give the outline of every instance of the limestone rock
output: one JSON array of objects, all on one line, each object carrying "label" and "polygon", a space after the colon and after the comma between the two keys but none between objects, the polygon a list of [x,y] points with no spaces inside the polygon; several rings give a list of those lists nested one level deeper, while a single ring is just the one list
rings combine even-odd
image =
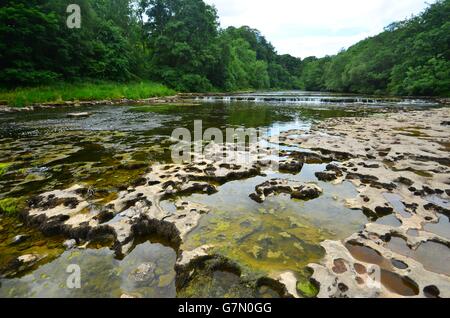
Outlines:
[{"label": "limestone rock", "polygon": [[[376,256],[376,263],[357,260],[341,242],[326,241],[322,244],[326,251],[326,256],[320,265],[311,263],[310,267],[314,270],[313,281],[320,285],[319,297],[447,297],[450,286],[450,277],[424,269],[423,265],[413,258],[414,250],[426,242],[438,242],[445,246],[450,246],[450,240],[428,231],[422,231],[424,224],[438,222],[437,214],[448,215],[448,209],[430,202],[429,196],[434,195],[444,202],[449,199],[448,183],[450,173],[447,144],[450,130],[444,123],[450,119],[450,110],[445,108],[436,110],[390,113],[362,118],[335,118],[324,121],[314,126],[311,131],[297,138],[289,138],[289,134],[296,135],[297,131],[281,133],[281,137],[286,145],[308,148],[339,161],[327,166],[327,171],[315,174],[321,180],[338,182],[349,181],[357,187],[358,197],[346,200],[346,206],[352,209],[362,210],[373,222],[384,215],[393,214],[402,224],[396,227],[373,223],[367,224],[364,230],[345,240],[344,244],[356,244]],[[388,242],[392,237],[403,239],[410,250],[407,256],[392,251]],[[387,286],[392,281],[396,282],[397,288]],[[372,275],[381,269],[381,278]],[[397,287],[404,286],[404,291]]]},{"label": "limestone rock", "polygon": [[91,116],[93,114],[86,112],[82,112],[78,113],[71,113],[67,114],[67,117],[70,118],[76,118],[74,119],[82,118],[86,118]]},{"label": "limestone rock", "polygon": [[273,179],[263,183],[255,187],[255,193],[250,194],[250,198],[256,202],[261,203],[265,201],[268,196],[282,194],[280,193],[288,194],[294,199],[309,200],[317,198],[323,193],[322,189],[316,185],[311,183],[305,184],[300,182],[283,179]]},{"label": "limestone rock", "polygon": [[22,243],[29,239],[29,236],[27,235],[18,235],[16,236],[11,240],[10,245],[17,245]]},{"label": "limestone rock", "polygon": [[142,264],[130,274],[130,279],[136,282],[142,282],[151,283],[155,278],[155,273],[156,265],[153,263],[145,263],[143,264]]},{"label": "limestone rock", "polygon": [[77,244],[76,240],[72,239],[70,240],[66,240],[63,244],[64,247],[69,250],[75,248]]}]

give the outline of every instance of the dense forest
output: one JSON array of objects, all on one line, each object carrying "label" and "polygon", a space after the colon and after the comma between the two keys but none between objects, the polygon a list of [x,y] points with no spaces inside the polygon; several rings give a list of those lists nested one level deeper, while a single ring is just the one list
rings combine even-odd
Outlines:
[{"label": "dense forest", "polygon": [[247,27],[220,29],[216,9],[199,0],[76,0],[81,7],[82,19],[81,28],[69,29],[66,24],[67,7],[74,0],[3,0],[0,10],[0,85],[7,88],[42,85],[60,82],[103,81],[126,82],[149,80],[163,83],[179,91],[233,91],[249,89],[299,89],[378,94],[415,95],[450,95],[450,0],[439,0],[420,15],[404,21],[391,24],[379,35],[365,40],[336,55],[323,58],[310,57],[303,60],[289,55],[278,55],[275,49],[258,30]]}]

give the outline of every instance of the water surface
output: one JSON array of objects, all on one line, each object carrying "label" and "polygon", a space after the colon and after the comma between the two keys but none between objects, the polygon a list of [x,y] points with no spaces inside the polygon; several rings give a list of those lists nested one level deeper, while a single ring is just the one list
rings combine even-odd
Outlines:
[{"label": "water surface", "polygon": [[[142,109],[131,106],[104,106],[50,109],[26,113],[0,115],[0,163],[8,164],[8,169],[0,178],[0,199],[15,198],[24,202],[30,197],[49,190],[66,188],[74,184],[87,184],[98,199],[105,203],[114,198],[120,190],[126,188],[154,163],[170,163],[170,137],[173,130],[182,127],[193,130],[194,120],[202,120],[203,129],[215,127],[224,130],[229,127],[266,128],[270,134],[289,129],[308,130],[314,122],[335,117],[365,116],[386,110],[423,109],[437,106],[430,101],[379,98],[371,96],[350,96],[300,92],[272,92],[217,97],[197,98],[198,106],[173,106],[165,105]],[[192,249],[204,244],[213,244],[216,252],[235,261],[244,269],[244,273],[274,274],[292,270],[300,280],[307,276],[305,268],[308,263],[320,261],[324,252],[319,244],[325,239],[340,240],[361,229],[368,220],[361,211],[351,211],[344,207],[344,201],[357,195],[356,189],[349,183],[334,185],[318,181],[313,173],[325,170],[325,165],[306,165],[298,176],[268,172],[266,176],[231,182],[219,187],[219,192],[211,196],[195,194],[184,199],[208,205],[212,210],[188,236],[182,248]],[[217,297],[273,297],[277,294],[266,287],[258,291],[251,291],[241,285],[239,278],[230,273],[217,272],[206,280],[194,280],[187,289],[176,291],[174,269],[177,253],[173,247],[152,241],[141,242],[124,260],[117,259],[109,248],[104,246],[90,246],[86,249],[64,251],[61,238],[43,238],[35,230],[27,228],[15,218],[1,216],[0,239],[0,259],[12,259],[24,254],[47,252],[48,257],[32,270],[17,277],[0,280],[0,297],[119,297],[123,294],[141,297],[207,296],[205,291]],[[269,198],[263,205],[252,201],[248,196],[256,186],[271,178],[287,178],[298,181],[314,182],[324,189],[324,195],[318,199],[306,202],[296,201],[284,195]],[[83,271],[83,288],[75,291],[65,287],[67,264],[79,264]],[[154,274],[143,284],[133,281],[131,273],[142,264],[151,264]],[[21,233],[32,233],[30,241],[14,246],[9,245],[11,238]],[[91,117],[84,119],[67,118],[67,114],[75,111],[92,113]],[[441,233],[440,223],[431,230]],[[381,221],[390,224],[396,220],[391,218]],[[284,150],[302,150],[291,147]]]}]

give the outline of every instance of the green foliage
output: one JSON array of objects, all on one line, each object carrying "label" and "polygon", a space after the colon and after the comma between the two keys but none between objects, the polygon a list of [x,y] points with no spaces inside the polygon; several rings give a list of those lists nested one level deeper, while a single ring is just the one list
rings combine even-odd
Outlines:
[{"label": "green foliage", "polygon": [[[82,16],[81,29],[69,29],[66,25],[66,9],[72,0],[4,0],[0,9],[0,87],[6,88],[47,86],[56,82],[76,82],[110,81],[119,82],[154,81],[161,82],[178,91],[198,92],[220,90],[228,91],[262,89],[299,89],[378,94],[419,95],[449,95],[450,25],[450,0],[438,0],[419,16],[389,25],[383,33],[360,42],[335,56],[318,59],[313,57],[302,60],[289,55],[278,55],[271,43],[257,30],[247,27],[220,29],[216,9],[201,0],[79,0]],[[63,99],[107,98],[150,95],[139,89],[130,92],[114,89],[111,96],[105,96],[102,88],[78,88],[72,95],[63,89],[53,93],[44,88],[42,92],[29,90],[11,93],[8,99],[16,105],[25,105],[35,101],[51,101]]]},{"label": "green foliage", "polygon": [[[76,2],[81,6],[82,24],[80,29],[67,29],[65,20],[68,15],[65,11],[71,0],[52,0],[16,1],[8,0],[0,9],[0,85],[7,88],[48,85],[57,82],[102,81],[106,80],[124,82],[140,79],[159,81],[179,91],[203,91],[249,89],[287,88],[298,82],[298,68],[302,60],[289,56],[278,57],[272,45],[256,30],[247,27],[219,30],[217,11],[202,0],[83,0]],[[15,105],[24,105],[36,101],[52,101],[60,97],[57,92],[50,93],[45,88],[43,92],[31,91],[12,94]],[[81,94],[80,99],[101,94]]]},{"label": "green foliage", "polygon": [[330,91],[376,94],[441,96],[450,96],[450,21],[450,0],[441,0],[433,4],[422,14],[405,21],[394,23],[387,27],[383,33],[360,42],[335,56],[317,60],[313,58],[305,59],[300,78],[303,88],[310,90],[325,90]]},{"label": "green foliage", "polygon": [[[133,50],[133,46],[127,35],[127,30],[132,24],[131,20],[118,8],[129,7],[129,1],[100,1],[88,0],[78,1],[82,11],[82,27],[78,29],[69,29],[66,25],[66,8],[73,1],[67,0],[58,0],[46,1],[42,0],[24,1],[10,0],[0,8],[0,39],[1,62],[0,83],[7,87],[15,87],[21,85],[39,85],[52,83],[56,80],[71,80],[83,78],[90,78],[98,80],[105,80],[126,81],[132,79],[133,70],[130,59],[130,54]],[[124,23],[120,26],[114,23],[114,19]]]},{"label": "green foliage", "polygon": [[4,92],[0,92],[0,100],[6,100],[9,105],[18,107],[30,105],[36,103],[71,101],[101,100],[114,99],[121,99],[125,98],[134,100],[155,97],[174,95],[176,92],[163,85],[150,82],[142,82],[125,84],[104,82],[102,83],[71,84],[60,84],[48,86],[25,88],[18,88],[14,90]]},{"label": "green foliage", "polygon": [[251,49],[250,44],[243,39],[239,38],[228,42],[229,47],[228,49],[230,54],[226,69],[225,80],[225,89],[229,91],[233,91],[251,88],[262,89],[269,87],[269,76],[267,70],[267,63],[263,61],[258,61],[256,57],[256,52]]},{"label": "green foliage", "polygon": [[433,57],[423,65],[419,65],[414,67],[410,67],[406,73],[406,77],[398,84],[397,89],[411,95],[450,95],[450,61],[438,57],[438,58]]}]

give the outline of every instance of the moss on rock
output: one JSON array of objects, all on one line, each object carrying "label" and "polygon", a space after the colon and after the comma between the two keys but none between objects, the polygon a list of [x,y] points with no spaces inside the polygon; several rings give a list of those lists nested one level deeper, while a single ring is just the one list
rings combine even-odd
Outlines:
[{"label": "moss on rock", "polygon": [[314,284],[309,281],[299,281],[297,284],[297,289],[301,294],[303,296],[307,298],[313,298],[317,296],[319,292],[319,290]]},{"label": "moss on rock", "polygon": [[8,170],[12,165],[12,163],[0,163],[0,176],[1,176],[7,172]]},{"label": "moss on rock", "polygon": [[0,201],[0,213],[3,213],[9,216],[15,216],[17,213],[20,207],[21,203],[21,199],[13,198],[6,198],[1,200]]}]

